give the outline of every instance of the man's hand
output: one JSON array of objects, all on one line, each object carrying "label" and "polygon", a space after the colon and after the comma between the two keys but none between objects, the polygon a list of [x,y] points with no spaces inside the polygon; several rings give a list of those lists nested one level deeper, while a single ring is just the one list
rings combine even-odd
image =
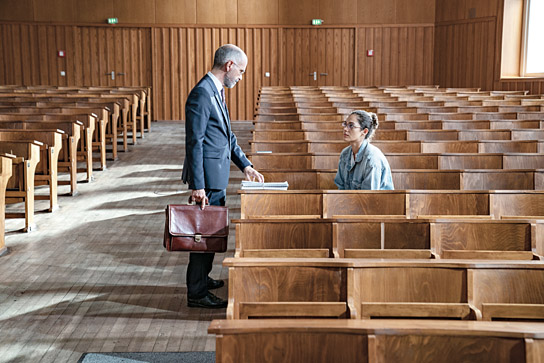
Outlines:
[{"label": "man's hand", "polygon": [[258,172],[253,168],[250,166],[246,166],[243,171],[245,175],[247,181],[256,181],[262,183],[264,182],[264,176]]},{"label": "man's hand", "polygon": [[206,204],[209,204],[209,202],[204,189],[200,189],[196,190],[192,190],[192,193],[189,199],[190,204],[192,200],[196,203],[200,203],[201,204],[201,208],[202,210],[205,208]]}]

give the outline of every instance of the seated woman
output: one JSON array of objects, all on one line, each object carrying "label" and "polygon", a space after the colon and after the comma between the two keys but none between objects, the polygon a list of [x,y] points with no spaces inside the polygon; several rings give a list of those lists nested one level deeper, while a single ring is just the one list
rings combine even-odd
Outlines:
[{"label": "seated woman", "polygon": [[343,150],[340,155],[338,171],[334,181],[340,190],[394,190],[390,166],[383,153],[376,147],[369,143],[378,127],[378,119],[376,114],[369,112],[357,110],[352,112],[342,124],[344,132],[343,139],[351,144]]}]

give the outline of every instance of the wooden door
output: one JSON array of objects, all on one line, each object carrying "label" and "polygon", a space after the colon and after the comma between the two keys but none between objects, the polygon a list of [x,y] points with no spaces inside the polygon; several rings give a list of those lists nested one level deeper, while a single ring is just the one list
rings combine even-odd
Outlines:
[{"label": "wooden door", "polygon": [[283,33],[284,57],[283,61],[285,73],[283,78],[285,85],[301,86],[354,85],[355,32],[355,28],[286,28]]},{"label": "wooden door", "polygon": [[76,58],[80,57],[82,66],[81,81],[76,85],[123,86],[147,86],[151,84],[151,35],[149,29],[141,28],[117,28],[95,27],[79,27],[75,29],[76,34],[74,47]]},{"label": "wooden door", "polygon": [[317,82],[319,86],[347,86],[354,85],[355,65],[355,28],[317,28],[317,55]]}]

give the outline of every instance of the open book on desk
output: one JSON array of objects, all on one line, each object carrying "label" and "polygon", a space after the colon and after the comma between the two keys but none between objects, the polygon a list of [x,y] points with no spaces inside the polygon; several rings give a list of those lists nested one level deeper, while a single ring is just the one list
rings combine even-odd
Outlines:
[{"label": "open book on desk", "polygon": [[263,182],[265,183],[242,180],[241,185],[241,189],[244,190],[287,190],[288,188],[288,183],[287,181],[283,182]]}]

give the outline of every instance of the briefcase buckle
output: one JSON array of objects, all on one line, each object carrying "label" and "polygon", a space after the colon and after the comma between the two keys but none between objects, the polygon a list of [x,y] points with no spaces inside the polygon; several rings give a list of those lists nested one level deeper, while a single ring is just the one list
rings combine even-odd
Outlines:
[{"label": "briefcase buckle", "polygon": [[197,234],[199,233],[195,234],[194,239],[195,237],[195,242],[197,243],[201,242],[202,238],[202,234]]}]

